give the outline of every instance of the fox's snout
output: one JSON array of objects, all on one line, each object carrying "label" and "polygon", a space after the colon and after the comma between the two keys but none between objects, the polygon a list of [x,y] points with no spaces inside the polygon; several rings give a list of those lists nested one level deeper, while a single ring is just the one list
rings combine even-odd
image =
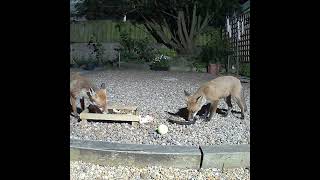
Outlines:
[{"label": "fox's snout", "polygon": [[195,116],[196,116],[197,112],[193,112],[189,111],[188,115],[188,119],[187,120],[189,121],[194,120]]}]

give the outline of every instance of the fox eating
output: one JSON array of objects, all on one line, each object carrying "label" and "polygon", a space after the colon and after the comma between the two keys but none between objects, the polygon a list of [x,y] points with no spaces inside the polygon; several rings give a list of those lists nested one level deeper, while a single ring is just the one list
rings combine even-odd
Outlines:
[{"label": "fox eating", "polygon": [[244,119],[244,112],[248,111],[244,99],[242,86],[240,81],[238,78],[231,76],[221,76],[212,80],[201,85],[199,89],[192,95],[186,91],[184,91],[186,97],[188,116],[187,115],[188,122],[179,122],[171,120],[171,122],[184,125],[193,124],[195,121],[195,117],[198,112],[205,104],[210,103],[209,111],[207,110],[205,115],[206,119],[205,121],[210,121],[216,112],[219,101],[224,98],[228,106],[228,111],[223,115],[226,116],[231,112],[232,107],[231,98],[233,97],[241,110],[241,119]]},{"label": "fox eating", "polygon": [[77,117],[79,116],[77,110],[76,100],[80,98],[83,101],[81,105],[82,111],[84,110],[84,98],[89,99],[89,102],[94,105],[98,107],[101,111],[102,112],[107,112],[107,93],[105,83],[101,84],[100,88],[95,87],[88,79],[82,76],[78,73],[71,75],[70,80],[70,101],[73,115]]}]

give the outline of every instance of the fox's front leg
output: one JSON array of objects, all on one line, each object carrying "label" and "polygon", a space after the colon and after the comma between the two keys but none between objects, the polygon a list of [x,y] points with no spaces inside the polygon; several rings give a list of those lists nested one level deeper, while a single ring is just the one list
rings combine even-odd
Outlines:
[{"label": "fox's front leg", "polygon": [[208,118],[207,117],[205,121],[207,121],[207,122],[211,120],[213,116],[216,112],[216,111],[218,104],[219,101],[218,100],[213,102],[212,102],[210,106],[210,114]]},{"label": "fox's front leg", "polygon": [[76,101],[76,99],[75,98],[71,96],[70,98],[71,100],[72,114],[76,117],[78,117],[79,116],[77,112]]},{"label": "fox's front leg", "polygon": [[84,111],[85,109],[85,101],[83,96],[80,100],[81,107],[81,111]]},{"label": "fox's front leg", "polygon": [[200,117],[207,118],[207,116],[208,116],[211,105],[211,103],[209,103],[207,108],[205,108],[205,111],[204,114]]}]

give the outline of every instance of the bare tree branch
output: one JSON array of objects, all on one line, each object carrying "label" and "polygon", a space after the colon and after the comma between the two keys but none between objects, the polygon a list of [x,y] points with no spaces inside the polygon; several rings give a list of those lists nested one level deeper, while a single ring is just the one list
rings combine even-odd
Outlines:
[{"label": "bare tree branch", "polygon": [[187,28],[190,28],[190,16],[188,3],[185,8],[186,8],[186,12],[187,22],[186,21],[187,25]]},{"label": "bare tree branch", "polygon": [[193,8],[192,19],[192,25],[191,23],[189,38],[193,38],[194,37],[194,33],[197,17],[196,16],[196,12],[197,8],[196,3]]},{"label": "bare tree branch", "polygon": [[169,25],[166,20],[167,19],[164,19],[164,23],[165,27],[169,30],[172,40],[177,44],[179,44],[179,42],[176,38],[175,30],[174,32],[172,29],[172,27],[171,29]]},{"label": "bare tree branch", "polygon": [[186,45],[186,41],[184,36],[182,32],[181,20],[182,20],[183,13],[184,12],[180,11],[178,13],[178,23],[177,21],[178,25],[178,35],[183,47],[185,48],[187,47]]},{"label": "bare tree branch", "polygon": [[186,41],[186,44],[189,49],[191,49],[192,43],[189,37],[189,35],[187,31],[186,24],[184,16],[184,14],[182,11],[181,19],[181,23],[183,31],[184,37]]},{"label": "bare tree branch", "polygon": [[209,20],[210,19],[213,17],[213,14],[211,15],[210,16],[207,10],[206,16],[202,23],[200,29],[199,27],[198,33],[202,33],[206,26],[207,28]]},{"label": "bare tree branch", "polygon": [[162,13],[166,14],[174,18],[174,19],[178,19],[178,17],[174,15],[169,13],[162,10],[159,11],[164,12]]}]

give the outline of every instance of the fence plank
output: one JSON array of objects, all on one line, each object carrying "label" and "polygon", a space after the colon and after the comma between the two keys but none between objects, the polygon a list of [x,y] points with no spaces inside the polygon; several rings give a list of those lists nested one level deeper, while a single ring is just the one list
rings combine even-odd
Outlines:
[{"label": "fence plank", "polygon": [[[84,43],[89,41],[91,35],[96,34],[97,38],[102,42],[120,42],[120,34],[115,25],[119,23],[108,20],[91,20],[93,21],[88,21],[72,23],[70,25],[70,41],[77,43]],[[135,39],[143,39],[149,37],[151,41],[156,42],[154,38],[149,34],[143,25],[133,25],[129,22],[122,27],[122,29],[131,32],[130,36]],[[197,37],[196,41],[196,45],[205,45],[209,40],[211,36],[204,34]],[[165,33],[169,35],[169,30]]]},{"label": "fence plank", "polygon": [[[70,41],[77,43],[84,43],[89,41],[91,35],[96,34],[97,38],[102,42],[120,42],[120,34],[116,26],[119,23],[108,20],[96,20],[94,21],[88,21],[72,23],[70,25]],[[230,39],[231,47],[236,51],[238,47],[238,53],[234,53],[234,55],[232,55],[230,60],[235,60],[238,56],[241,62],[250,62],[249,54],[250,46],[250,11],[240,15],[240,16],[230,19],[232,38]],[[128,21],[123,28],[128,31],[131,31],[130,36],[135,39],[142,39],[148,37],[154,42],[156,42],[154,38],[149,34],[143,25],[139,25],[135,26]],[[241,37],[241,41],[237,41],[237,18],[243,20],[244,20],[244,33]],[[205,45],[211,38],[209,34],[204,34],[197,37],[195,41],[197,45]]]}]

